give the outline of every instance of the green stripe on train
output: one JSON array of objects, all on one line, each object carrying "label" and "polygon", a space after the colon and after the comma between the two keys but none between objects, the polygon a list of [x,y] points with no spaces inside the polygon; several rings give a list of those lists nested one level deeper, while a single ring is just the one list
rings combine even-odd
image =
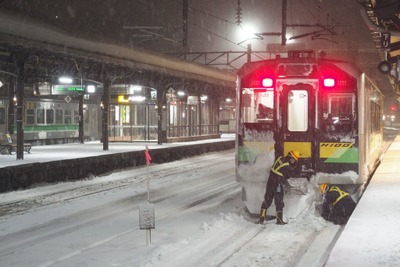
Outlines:
[{"label": "green stripe on train", "polygon": [[325,163],[358,163],[359,159],[358,152],[358,148],[344,148],[342,149],[337,149],[330,157],[325,160]]},{"label": "green stripe on train", "polygon": [[[30,126],[28,125],[24,127],[24,131],[27,132],[37,132],[46,131],[44,132],[51,131],[75,131],[79,130],[79,125],[40,125]],[[17,132],[17,127],[14,127],[14,132]]]}]

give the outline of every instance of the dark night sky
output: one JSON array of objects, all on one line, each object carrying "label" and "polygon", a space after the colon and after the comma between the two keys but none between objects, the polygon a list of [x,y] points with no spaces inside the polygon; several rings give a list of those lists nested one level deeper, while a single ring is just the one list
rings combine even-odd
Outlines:
[{"label": "dark night sky", "polygon": [[[142,41],[131,37],[133,30],[123,30],[123,25],[136,26],[162,26],[167,29],[155,33],[165,34],[167,38],[180,41],[182,37],[181,28],[176,28],[182,26],[182,0],[108,0],[104,1],[92,0],[29,0],[3,0],[0,4],[0,9],[6,10],[17,13],[21,18],[28,16],[60,28],[71,34],[87,38],[93,38],[131,45]],[[199,1],[189,0],[189,45],[191,51],[240,50],[244,48],[234,44],[241,41],[236,34],[239,27],[235,24],[236,0],[205,0]],[[368,35],[364,35],[367,29],[359,16],[359,6],[357,1],[339,0],[288,0],[287,23],[316,24],[341,24],[350,26],[335,28],[337,35],[325,37],[333,41],[322,41],[322,46],[332,46],[336,41],[339,48],[343,43],[356,43],[361,46],[372,38]],[[281,32],[281,0],[249,0],[241,2],[243,24],[255,24],[259,32]],[[174,49],[179,50],[181,45],[160,39],[141,43],[142,47],[158,50]],[[254,48],[265,49],[266,43],[280,43],[280,37],[267,37],[262,41],[253,41]],[[298,34],[316,30],[317,28],[298,28],[288,28],[287,34]],[[312,42],[309,37],[296,40],[298,42]],[[169,43],[167,48],[162,46]]]},{"label": "dark night sky", "polygon": [[[50,0],[2,0],[0,4],[0,10],[13,13],[23,19],[30,17],[63,30],[69,34],[83,38],[115,43],[127,46],[134,46],[164,53],[188,50],[193,52],[228,51],[245,51],[248,43],[236,44],[244,40],[238,33],[240,28],[235,24],[235,14],[238,0],[189,0],[188,46],[184,48],[181,43],[182,37],[182,0]],[[381,59],[372,40],[371,34],[360,15],[361,5],[355,0],[288,0],[287,17],[287,24],[322,25],[335,25],[333,35],[322,32],[315,41],[310,35],[288,43],[288,47],[293,43],[301,43],[305,49],[323,50],[340,56],[353,57],[363,71],[379,80],[383,78],[377,72],[376,67]],[[243,28],[246,24],[256,25],[257,32],[281,32],[281,0],[241,0]],[[264,51],[269,47],[274,44],[279,46],[281,38],[277,37],[266,36],[263,40],[251,40],[252,50]],[[133,38],[134,33],[143,35],[148,33],[124,29],[123,26],[133,26],[164,27],[160,30],[149,29],[160,38]],[[307,33],[322,29],[319,27],[287,27],[287,37]]]}]

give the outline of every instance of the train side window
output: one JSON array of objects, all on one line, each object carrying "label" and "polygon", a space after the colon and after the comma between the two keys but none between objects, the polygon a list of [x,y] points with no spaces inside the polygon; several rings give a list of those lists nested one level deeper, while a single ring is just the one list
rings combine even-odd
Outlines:
[{"label": "train side window", "polygon": [[27,109],[26,112],[26,124],[30,125],[34,125],[35,123],[35,110],[33,109]]},{"label": "train side window", "polygon": [[371,125],[370,132],[373,133],[378,133],[382,131],[382,117],[383,115],[381,110],[382,110],[379,104],[373,101],[370,101],[371,113]]},{"label": "train side window", "polygon": [[54,110],[52,109],[46,109],[46,124],[54,124]]},{"label": "train side window", "polygon": [[72,111],[70,110],[65,110],[64,119],[64,123],[67,124],[72,124]]},{"label": "train side window", "polygon": [[288,93],[288,109],[287,126],[289,131],[303,132],[308,130],[308,92],[305,90],[293,90]]},{"label": "train side window", "polygon": [[74,124],[78,124],[80,120],[79,119],[80,115],[79,117],[79,111],[78,110],[74,110]]},{"label": "train side window", "polygon": [[63,110],[59,109],[55,110],[55,123],[58,124],[62,124],[63,122]]},{"label": "train side window", "polygon": [[44,124],[45,122],[45,109],[37,109],[36,112],[36,120],[37,124]]}]

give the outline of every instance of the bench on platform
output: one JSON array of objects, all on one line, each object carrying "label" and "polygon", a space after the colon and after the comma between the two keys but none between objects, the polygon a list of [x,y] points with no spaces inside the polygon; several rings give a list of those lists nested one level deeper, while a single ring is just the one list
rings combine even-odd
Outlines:
[{"label": "bench on platform", "polygon": [[12,145],[8,143],[0,142],[0,154],[11,154],[11,153],[13,149]]},{"label": "bench on platform", "polygon": [[[0,154],[12,154],[13,150],[15,153],[17,149],[17,145],[13,140],[10,134],[6,134],[5,137],[7,138],[3,138],[3,136],[0,137]],[[30,143],[24,143],[23,148],[23,150],[29,154],[32,146]]]}]

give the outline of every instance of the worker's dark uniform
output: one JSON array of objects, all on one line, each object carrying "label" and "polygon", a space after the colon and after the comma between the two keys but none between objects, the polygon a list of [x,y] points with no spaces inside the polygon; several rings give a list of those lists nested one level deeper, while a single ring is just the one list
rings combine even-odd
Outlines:
[{"label": "worker's dark uniform", "polygon": [[292,174],[294,170],[292,166],[290,165],[289,160],[289,156],[284,157],[279,157],[275,162],[271,168],[266,188],[264,199],[261,208],[266,210],[272,204],[272,200],[275,199],[276,211],[281,215],[283,210],[284,204],[283,200],[284,196],[284,185],[288,183],[287,180]]},{"label": "worker's dark uniform", "polygon": [[348,220],[355,208],[356,204],[349,194],[345,191],[341,189],[337,186],[330,186],[328,190],[325,194],[322,209],[322,217],[329,221],[333,222],[335,224],[345,224]]}]

